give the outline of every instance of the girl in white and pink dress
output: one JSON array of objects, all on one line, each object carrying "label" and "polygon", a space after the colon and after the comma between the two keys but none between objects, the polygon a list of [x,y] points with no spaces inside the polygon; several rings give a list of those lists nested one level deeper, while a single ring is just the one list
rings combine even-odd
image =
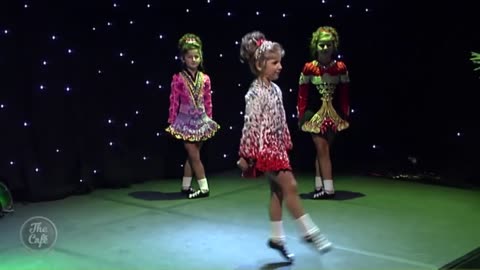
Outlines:
[{"label": "girl in white and pink dress", "polygon": [[322,252],[329,250],[331,244],[304,210],[297,192],[297,184],[289,161],[288,152],[292,147],[289,129],[286,122],[285,111],[283,105],[281,89],[273,81],[277,80],[282,69],[281,60],[284,54],[284,50],[279,43],[266,40],[263,33],[256,31],[243,36],[240,53],[242,60],[248,63],[253,74],[258,76],[252,83],[245,97],[246,105],[242,134],[239,153],[240,157],[237,164],[243,172],[253,168],[265,174],[270,181],[271,196],[269,209],[271,225],[271,236],[267,244],[271,248],[279,251],[283,257],[292,262],[294,256],[285,249],[285,237],[282,220],[282,208],[284,200],[288,210],[297,222],[306,242],[312,244],[318,250]]}]

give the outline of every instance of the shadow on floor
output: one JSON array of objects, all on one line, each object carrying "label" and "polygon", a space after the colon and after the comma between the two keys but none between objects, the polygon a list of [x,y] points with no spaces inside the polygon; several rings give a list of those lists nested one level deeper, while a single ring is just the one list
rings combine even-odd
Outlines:
[{"label": "shadow on floor", "polygon": [[[336,190],[335,193],[335,197],[332,199],[328,199],[331,200],[336,200],[341,201],[354,199],[366,196],[365,194],[357,192],[347,191],[340,190]],[[311,194],[309,193],[303,193],[299,196],[303,199],[311,199]]]},{"label": "shadow on floor", "polygon": [[275,263],[268,263],[263,265],[258,269],[261,270],[271,270],[282,269],[284,270],[291,269],[292,263],[288,262],[277,262]]},{"label": "shadow on floor", "polygon": [[245,265],[235,268],[235,270],[291,270],[293,264],[290,262],[275,262],[273,263],[263,263],[265,264],[260,263],[256,265]]},{"label": "shadow on floor", "polygon": [[444,270],[463,269],[480,269],[480,247],[476,249],[453,261],[440,268],[440,270]]},{"label": "shadow on floor", "polygon": [[132,192],[128,195],[137,199],[145,200],[149,201],[162,200],[177,200],[186,199],[186,196],[180,192],[168,192],[148,191],[135,191],[137,192]]}]

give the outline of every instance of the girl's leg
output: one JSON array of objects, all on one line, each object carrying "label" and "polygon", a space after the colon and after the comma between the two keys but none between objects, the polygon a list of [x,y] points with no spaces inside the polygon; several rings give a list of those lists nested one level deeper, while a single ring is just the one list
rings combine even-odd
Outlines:
[{"label": "girl's leg", "polygon": [[281,171],[280,172],[268,173],[269,178],[273,179],[280,187],[288,210],[295,219],[306,241],[313,244],[318,251],[325,251],[333,245],[320,232],[318,227],[304,210],[297,191],[297,183],[291,171]]},{"label": "girl's leg", "polygon": [[[187,194],[194,193],[195,191],[196,190],[191,187],[191,183],[193,178],[194,173],[191,165],[190,164],[188,157],[187,158],[184,165],[184,172],[182,182],[182,193]],[[200,142],[199,147],[199,151],[201,151],[202,144]]]},{"label": "girl's leg", "polygon": [[279,186],[281,190],[283,198],[285,202],[287,208],[292,216],[297,219],[305,214],[300,199],[298,195],[297,187],[297,183],[291,171],[281,171],[279,172],[275,172],[267,173],[267,176]]},{"label": "girl's leg", "polygon": [[[274,222],[281,221],[282,221],[282,213],[283,195],[281,189],[281,187],[272,179],[270,179],[270,193],[271,195],[270,200],[269,211],[270,221]],[[285,239],[279,239],[283,241]]]},{"label": "girl's leg", "polygon": [[287,251],[285,247],[285,243],[286,237],[284,231],[282,217],[282,209],[283,197],[280,186],[272,180],[270,180],[270,185],[271,195],[270,200],[269,211],[271,227],[271,236],[267,244],[271,248],[277,250],[285,259],[289,261],[293,261],[294,255]]},{"label": "girl's leg", "polygon": [[189,159],[187,158],[184,165],[184,177],[193,177],[193,173],[194,173],[189,161]]},{"label": "girl's leg", "polygon": [[315,192],[321,191],[323,187],[322,176],[319,163],[318,157],[316,155],[315,160]]},{"label": "girl's leg", "polygon": [[319,168],[321,172],[323,180],[323,189],[313,195],[313,199],[326,199],[333,198],[335,192],[333,184],[332,170],[332,166],[330,156],[330,148],[328,143],[326,139],[318,135],[312,135],[313,140],[316,148],[318,162],[319,164]]},{"label": "girl's leg", "polygon": [[201,161],[200,156],[200,151],[201,143],[197,143],[185,142],[185,148],[187,152],[188,156],[188,160],[194,173],[200,188],[201,189],[191,194],[189,194],[189,198],[196,198],[207,197],[209,194],[209,189],[207,180],[205,174],[204,167]]},{"label": "girl's leg", "polygon": [[189,194],[195,192],[195,191],[191,186],[191,184],[193,176],[193,170],[188,159],[189,158],[187,158],[184,165],[184,172],[182,182],[182,192],[186,194]]}]

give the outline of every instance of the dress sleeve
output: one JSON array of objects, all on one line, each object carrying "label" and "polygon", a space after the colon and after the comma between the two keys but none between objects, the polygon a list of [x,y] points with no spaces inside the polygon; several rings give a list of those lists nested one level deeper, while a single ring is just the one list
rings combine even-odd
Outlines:
[{"label": "dress sleeve", "polygon": [[244,158],[248,160],[257,160],[262,144],[262,137],[261,135],[263,131],[262,122],[262,112],[263,104],[262,97],[251,88],[245,97],[246,105],[244,116],[244,125],[242,131],[242,136],[240,142],[239,156]]},{"label": "dress sleeve", "polygon": [[212,104],[211,85],[211,81],[209,76],[205,74],[204,93],[203,92],[204,104],[205,110],[208,117],[212,118]]},{"label": "dress sleeve", "polygon": [[300,75],[299,82],[299,86],[297,100],[297,115],[299,120],[302,119],[306,109],[308,100],[308,93],[309,89],[310,77],[308,73],[308,62],[304,67]]},{"label": "dress sleeve", "polygon": [[170,100],[169,111],[168,123],[171,124],[174,122],[178,113],[179,105],[179,98],[180,88],[181,86],[178,81],[179,80],[178,75],[174,75],[172,79],[171,86]]},{"label": "dress sleeve", "polygon": [[291,137],[288,126],[287,121],[285,109],[283,103],[283,96],[281,91],[279,87],[277,90],[278,91],[279,99],[281,104],[280,109],[284,120],[283,125],[283,135],[284,133],[283,141],[285,145],[287,150],[291,150],[293,148],[293,144],[291,138]]},{"label": "dress sleeve", "polygon": [[348,71],[346,66],[343,62],[339,64],[340,72],[340,83],[337,90],[338,92],[339,104],[341,112],[344,116],[346,118],[348,118],[350,113],[350,98],[349,93],[350,89],[350,81]]}]

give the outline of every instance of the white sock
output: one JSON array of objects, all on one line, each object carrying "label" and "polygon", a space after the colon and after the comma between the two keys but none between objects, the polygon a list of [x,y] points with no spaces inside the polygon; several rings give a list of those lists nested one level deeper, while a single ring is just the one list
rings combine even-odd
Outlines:
[{"label": "white sock", "polygon": [[284,232],[283,223],[282,221],[271,221],[271,240],[279,244],[283,244],[285,241],[286,237]]},{"label": "white sock", "polygon": [[192,177],[183,177],[182,182],[182,186],[184,190],[185,190],[189,189],[191,185]]},{"label": "white sock", "polygon": [[324,182],[325,192],[329,194],[335,193],[334,187],[333,184],[333,180],[324,180]]},{"label": "white sock", "polygon": [[304,215],[297,219],[296,220],[301,231],[304,236],[308,236],[313,234],[319,231],[319,229],[316,225],[312,220],[309,214],[304,214]]},{"label": "white sock", "polygon": [[320,176],[316,176],[315,179],[315,184],[316,190],[320,190],[323,186],[322,179]]},{"label": "white sock", "polygon": [[204,192],[208,192],[209,190],[208,183],[206,178],[202,178],[204,179],[200,179],[197,181],[199,185],[201,191]]}]

